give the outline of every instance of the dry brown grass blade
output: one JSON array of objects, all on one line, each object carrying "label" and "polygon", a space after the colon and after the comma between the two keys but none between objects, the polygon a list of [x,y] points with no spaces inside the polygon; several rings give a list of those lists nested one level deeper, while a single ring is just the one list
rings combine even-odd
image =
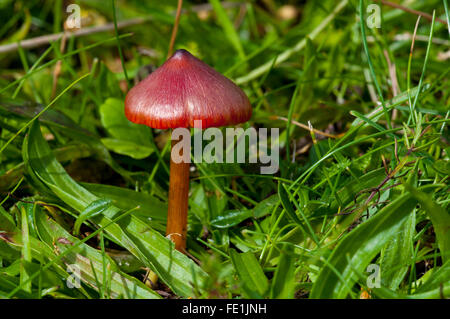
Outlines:
[{"label": "dry brown grass blade", "polygon": [[[312,131],[317,134],[327,137],[331,138],[335,138],[339,137],[339,135],[335,135],[323,132],[319,130],[312,128],[312,130],[309,126],[294,120],[291,120],[291,123],[295,125],[311,132]],[[279,116],[271,116],[271,119],[275,119],[282,120],[287,122],[288,120],[287,118]]]},{"label": "dry brown grass blade", "polygon": [[167,56],[167,60],[172,54],[175,41],[178,30],[179,22],[182,8],[183,0],[178,0],[177,8],[175,18],[175,20],[171,36],[168,52]]}]

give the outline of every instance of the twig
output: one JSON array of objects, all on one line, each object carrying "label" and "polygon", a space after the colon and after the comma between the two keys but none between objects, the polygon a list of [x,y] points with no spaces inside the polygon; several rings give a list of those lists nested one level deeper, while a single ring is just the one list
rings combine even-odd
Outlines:
[{"label": "twig", "polygon": [[[81,29],[73,32],[71,31],[67,31],[54,34],[46,35],[20,41],[20,46],[24,49],[28,49],[38,47],[42,45],[48,44],[50,42],[58,40],[65,35],[68,37],[79,37],[93,34],[98,33],[110,31],[114,30],[114,23],[107,23],[107,24],[99,26]],[[150,20],[150,16],[145,18],[136,18],[123,21],[118,23],[117,28],[122,28],[134,25],[141,24]],[[0,53],[5,53],[15,51],[18,49],[18,43],[13,43],[0,46]]]},{"label": "twig", "polygon": [[[424,12],[408,8],[399,4],[384,0],[380,0],[383,4],[397,9],[417,15],[421,16],[430,21],[432,21],[433,20],[432,15],[429,14]],[[442,23],[447,25],[447,22],[441,19],[437,18],[435,20]]]},{"label": "twig", "polygon": [[[302,128],[311,132],[312,131],[317,134],[327,137],[332,138],[337,138],[337,136],[335,135],[323,132],[314,128],[310,128],[309,126],[294,120],[291,120],[291,123]],[[288,120],[287,118],[279,116],[271,116],[271,118],[273,118],[285,121],[287,122]]]},{"label": "twig", "polygon": [[[394,169],[391,171],[386,172],[386,176],[381,183],[377,186],[373,188],[362,190],[356,194],[354,200],[355,204],[350,207],[342,212],[338,212],[335,216],[344,215],[348,215],[358,210],[364,209],[368,207],[372,199],[378,194],[378,199],[376,202],[377,205],[381,197],[380,193],[384,185],[391,180],[397,179],[406,176],[407,172],[399,176],[395,176],[403,167],[416,162],[417,161],[413,161],[407,162],[408,157],[415,151],[414,145],[411,145],[402,161],[396,165]],[[363,205],[357,208],[357,200],[359,196],[364,193],[370,193],[369,197],[365,200]],[[388,186],[384,189],[386,190],[400,185],[403,183],[395,183],[394,185]],[[383,157],[383,164],[386,168],[384,157]],[[355,208],[348,210],[353,207]]]},{"label": "twig", "polygon": [[417,33],[418,27],[420,20],[420,16],[419,16],[416,22],[413,34],[411,39],[412,39],[410,50],[410,56],[412,56],[414,48],[415,41]]},{"label": "twig", "polygon": [[[60,39],[65,33],[69,37],[79,37],[103,32],[114,31],[114,23],[108,23],[103,25],[88,28],[84,28],[76,31],[68,31],[46,35],[20,41],[21,48],[25,49],[29,49],[38,47]],[[143,17],[126,20],[117,23],[117,28],[119,29],[131,26],[145,23],[153,19],[149,16],[147,17]],[[17,50],[20,44],[16,43],[5,44],[0,46],[0,54],[3,53],[13,52]],[[195,6],[188,10],[182,10],[182,12],[198,12],[206,10],[212,10],[211,4],[203,4]],[[230,8],[242,5],[240,2],[224,2],[222,5],[226,8]]]},{"label": "twig", "polygon": [[[396,34],[393,38],[394,41],[409,41],[412,39],[413,35],[408,32],[404,32],[406,33]],[[436,44],[446,46],[450,46],[450,41],[440,38],[432,37],[434,38],[430,41],[434,44]],[[415,36],[416,41],[428,42],[430,40],[428,36],[418,34],[418,35]],[[372,36],[367,36],[367,39],[369,43],[375,43],[377,40]]]},{"label": "twig", "polygon": [[[388,64],[388,68],[389,74],[391,81],[393,97],[397,96],[399,93],[399,87],[397,78],[396,73],[396,67],[394,63],[392,63],[389,57],[389,54],[387,50],[383,51],[385,57]],[[398,110],[394,109],[392,113],[392,120],[395,120],[397,116]]]}]

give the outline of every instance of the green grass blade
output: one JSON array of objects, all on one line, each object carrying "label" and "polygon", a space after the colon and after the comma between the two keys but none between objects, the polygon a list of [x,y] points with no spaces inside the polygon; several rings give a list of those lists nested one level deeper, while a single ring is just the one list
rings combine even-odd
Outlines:
[{"label": "green grass blade", "polygon": [[89,75],[89,73],[82,76],[73,82],[69,85],[57,96],[45,107],[27,123],[23,126],[5,143],[3,145],[0,149],[0,153],[2,153],[9,144],[21,133],[27,128],[46,111],[62,96],[68,91],[76,84],[83,79]]},{"label": "green grass blade", "polygon": [[[376,215],[353,230],[337,245],[330,257],[327,264],[333,265],[335,272],[327,265],[323,266],[316,281],[313,286],[310,297],[313,298],[345,298],[350,292],[348,287],[357,281],[357,273],[354,271],[364,272],[365,268],[376,255],[380,252],[382,248],[398,231],[418,202],[409,192],[401,196],[378,212]],[[419,188],[424,191],[433,191],[441,185],[431,185]],[[340,277],[336,275],[335,271],[339,273]]]},{"label": "green grass blade", "polygon": [[240,59],[244,60],[246,57],[240,38],[235,29],[225,10],[219,0],[209,0],[209,1],[217,15],[218,20],[224,31],[224,34],[228,39],[238,54]]},{"label": "green grass blade", "polygon": [[250,298],[261,298],[265,297],[268,291],[269,287],[269,283],[258,261],[252,252],[239,253],[232,249],[230,251],[230,256],[237,274],[241,281],[242,287],[246,293]]},{"label": "green grass blade", "polygon": [[[111,239],[128,250],[145,264],[158,274],[162,280],[178,294],[191,297],[193,293],[193,276],[197,277],[197,281],[201,284],[206,277],[205,273],[187,257],[173,248],[172,242],[151,228],[137,217],[130,215],[116,223],[111,222],[118,216],[121,210],[112,205],[100,215],[94,217],[91,221],[101,227],[109,226],[106,233]],[[31,169],[44,185],[49,188],[52,192],[73,209],[79,213],[83,212],[90,203],[98,199],[97,197],[78,184],[66,173],[64,169],[56,160],[52,154],[39,129],[38,123],[32,126],[24,147],[27,153],[28,163]]]},{"label": "green grass blade", "polygon": [[293,250],[292,245],[284,244],[281,249],[281,253],[280,260],[274,274],[272,281],[270,294],[270,298],[285,299],[290,299],[294,297],[295,287],[296,282],[295,277],[295,255],[293,254]]},{"label": "green grass blade", "polygon": [[367,42],[365,30],[364,7],[364,0],[360,0],[359,4],[360,18],[360,25],[362,37],[363,45],[366,54],[371,75],[373,81],[375,86],[382,105],[388,127],[390,130],[392,127],[391,120],[387,109],[381,89],[376,76],[370,55]]},{"label": "green grass blade", "polygon": [[[108,273],[111,272],[110,293],[113,298],[126,298],[159,299],[159,295],[137,280],[121,272],[116,264],[108,257],[101,252],[83,243],[79,245],[74,249],[69,250],[75,244],[80,241],[77,238],[72,236],[53,220],[49,219],[42,212],[36,215],[36,221],[40,236],[47,245],[58,247],[56,249],[61,253],[68,251],[62,261],[65,266],[79,267],[81,281],[100,292],[103,281],[108,277]],[[105,258],[106,269],[103,268],[103,258]]]},{"label": "green grass blade", "polygon": [[29,228],[28,219],[25,207],[21,206],[19,209],[20,211],[21,221],[23,246],[22,247],[22,256],[21,260],[20,277],[21,282],[23,285],[23,290],[26,292],[31,294],[32,290],[30,278],[29,270],[27,266],[28,263],[31,263],[32,259],[31,252],[29,234]]},{"label": "green grass blade", "polygon": [[[346,6],[348,4],[348,0],[343,0],[337,4],[333,10],[311,33],[307,35],[309,39],[314,40],[335,18]],[[243,84],[248,82],[264,74],[271,68],[273,63],[272,58],[271,60],[258,67],[247,74],[247,75],[237,78],[235,82],[238,84]],[[275,65],[276,66],[284,62],[288,59],[294,54],[302,50],[306,45],[306,37],[299,42],[292,48],[286,50],[278,56]]]},{"label": "green grass blade", "polygon": [[406,188],[412,195],[423,207],[432,222],[436,236],[437,241],[441,254],[442,258],[444,262],[450,261],[450,213],[441,206],[435,202],[432,198],[432,196],[409,185],[406,185]]}]

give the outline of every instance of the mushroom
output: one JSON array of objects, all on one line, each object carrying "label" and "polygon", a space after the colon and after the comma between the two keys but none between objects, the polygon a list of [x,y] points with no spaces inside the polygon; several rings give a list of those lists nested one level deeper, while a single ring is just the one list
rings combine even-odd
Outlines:
[{"label": "mushroom", "polygon": [[[250,119],[252,111],[250,103],[244,92],[230,80],[185,50],[177,50],[166,62],[128,92],[125,101],[125,115],[132,122],[158,129],[193,128],[204,128],[226,126],[245,122]],[[186,243],[189,182],[190,155],[189,151],[188,161],[179,163],[175,162],[171,153],[167,225],[166,234],[174,243],[177,250],[185,253]],[[172,148],[179,142],[172,139]]]}]

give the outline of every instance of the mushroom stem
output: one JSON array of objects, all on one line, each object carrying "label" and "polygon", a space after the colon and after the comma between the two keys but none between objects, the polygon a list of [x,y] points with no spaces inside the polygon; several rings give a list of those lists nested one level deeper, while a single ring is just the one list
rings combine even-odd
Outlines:
[{"label": "mushroom stem", "polygon": [[[170,166],[170,179],[169,192],[168,215],[166,232],[166,236],[174,242],[175,248],[181,252],[185,253],[186,243],[187,225],[188,203],[189,181],[189,175],[190,163],[186,163],[182,162],[178,163],[174,162],[171,155]],[[172,140],[172,147],[174,147],[179,141]]]}]

